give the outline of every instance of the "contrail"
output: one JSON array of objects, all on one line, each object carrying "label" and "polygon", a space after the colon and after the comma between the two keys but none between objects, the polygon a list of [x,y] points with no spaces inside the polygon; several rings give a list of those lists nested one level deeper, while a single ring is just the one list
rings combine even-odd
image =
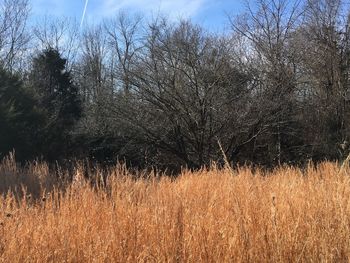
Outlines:
[{"label": "contrail", "polygon": [[89,0],[86,0],[82,16],[81,20],[80,27],[82,27],[84,21],[87,8]]}]

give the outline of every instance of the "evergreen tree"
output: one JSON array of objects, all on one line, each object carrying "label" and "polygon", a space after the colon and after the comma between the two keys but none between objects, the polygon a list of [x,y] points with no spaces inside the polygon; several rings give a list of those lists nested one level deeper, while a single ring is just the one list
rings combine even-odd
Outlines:
[{"label": "evergreen tree", "polygon": [[32,71],[30,75],[30,81],[33,89],[37,95],[39,104],[46,116],[46,124],[42,131],[43,140],[42,151],[45,157],[50,160],[58,159],[68,153],[71,138],[70,133],[74,125],[81,115],[81,103],[77,86],[73,82],[69,72],[66,71],[66,59],[62,58],[57,50],[49,48],[34,58],[33,63]]},{"label": "evergreen tree", "polygon": [[42,120],[41,116],[38,110],[35,106],[35,101],[32,95],[24,87],[18,76],[13,75],[3,69],[0,69],[0,157],[7,155],[9,151],[16,150],[17,160],[24,160],[33,157],[37,154],[35,150],[36,132]]}]

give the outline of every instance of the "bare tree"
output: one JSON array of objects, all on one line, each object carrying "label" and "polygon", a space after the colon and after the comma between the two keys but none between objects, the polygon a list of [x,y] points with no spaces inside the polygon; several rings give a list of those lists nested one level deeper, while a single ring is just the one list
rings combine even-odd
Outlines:
[{"label": "bare tree", "polygon": [[110,64],[114,74],[113,73],[112,77],[114,81],[114,77],[118,83],[116,84],[117,88],[123,88],[125,92],[128,92],[130,84],[129,75],[133,62],[138,51],[143,47],[142,45],[140,28],[142,19],[140,16],[131,17],[122,12],[120,12],[116,18],[105,22],[104,27],[108,36],[108,43],[110,48],[112,52],[111,57],[111,64]]},{"label": "bare tree", "polygon": [[[303,75],[307,89],[308,101],[304,101],[304,106],[308,108],[309,115],[304,118],[314,126],[308,128],[310,136],[307,138],[313,146],[313,151],[322,157],[325,153],[331,158],[337,158],[339,150],[339,145],[349,138],[350,127],[347,121],[349,114],[347,95],[349,91],[349,34],[347,17],[344,16],[344,3],[340,0],[331,1],[327,0],[309,0],[306,4],[304,22],[298,33],[299,50],[302,55],[302,61]],[[314,137],[315,131],[315,127],[317,127],[318,136]]]},{"label": "bare tree", "polygon": [[67,70],[72,70],[77,59],[81,42],[80,34],[78,25],[77,21],[67,18],[61,18],[53,19],[46,16],[42,19],[41,19],[33,29],[33,33],[35,37],[33,44],[34,45],[33,49],[40,53],[43,49],[52,48],[58,50],[67,60]]},{"label": "bare tree", "polygon": [[242,42],[249,47],[249,59],[253,59],[253,63],[248,62],[250,69],[255,77],[255,81],[254,86],[257,111],[262,112],[262,114],[256,115],[258,122],[269,132],[264,135],[269,137],[266,150],[272,154],[270,162],[281,162],[284,153],[286,160],[291,151],[288,145],[297,132],[293,127],[297,127],[295,124],[298,105],[297,101],[298,83],[298,70],[297,65],[298,59],[298,53],[291,44],[296,31],[299,27],[302,21],[302,15],[304,11],[301,0],[290,1],[284,0],[256,0],[254,8],[247,2],[247,13],[235,18],[231,17],[230,20],[234,34],[238,35]]},{"label": "bare tree", "polygon": [[[165,19],[159,19],[150,24],[142,43],[128,43],[126,35],[133,36],[133,27],[122,28],[121,32],[126,32],[123,38],[114,37],[114,40],[124,39],[127,43],[117,42],[116,46],[131,47],[128,58],[132,58],[121,69],[123,73],[127,75],[127,85],[129,92],[119,95],[118,103],[114,107],[115,117],[121,121],[138,130],[144,139],[144,143],[150,145],[149,150],[153,152],[153,156],[162,156],[168,162],[171,158],[191,167],[199,167],[219,158],[218,140],[226,144],[231,150],[239,141],[237,132],[246,113],[246,107],[242,102],[242,98],[248,93],[246,84],[248,77],[232,64],[229,42],[224,38],[207,34],[199,27],[185,21],[181,22],[177,25],[169,24]],[[126,53],[124,49],[118,56],[122,63]]]},{"label": "bare tree", "polygon": [[27,27],[27,22],[29,14],[29,4],[28,0],[2,0],[0,3],[1,4],[0,9],[0,59],[3,66],[10,71],[21,68],[19,67],[23,61],[24,55],[30,38],[26,31]]}]

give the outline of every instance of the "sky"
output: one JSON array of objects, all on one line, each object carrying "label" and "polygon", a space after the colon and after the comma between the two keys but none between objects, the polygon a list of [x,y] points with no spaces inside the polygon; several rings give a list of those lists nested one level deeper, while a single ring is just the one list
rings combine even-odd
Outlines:
[{"label": "sky", "polygon": [[[171,19],[185,18],[190,19],[194,22],[199,24],[212,31],[219,31],[225,29],[228,25],[226,13],[237,14],[243,10],[243,0],[89,0],[83,25],[98,22],[105,18],[110,18],[116,15],[119,11],[123,11],[133,13],[142,14],[149,17],[155,16],[159,13],[165,15]],[[33,18],[39,18],[43,16],[62,16],[76,18],[80,23],[82,16],[86,0],[31,0]]]}]

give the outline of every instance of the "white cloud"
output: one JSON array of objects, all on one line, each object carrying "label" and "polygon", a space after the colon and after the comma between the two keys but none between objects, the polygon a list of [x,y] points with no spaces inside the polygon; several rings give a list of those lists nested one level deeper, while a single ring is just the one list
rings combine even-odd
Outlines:
[{"label": "white cloud", "polygon": [[56,14],[61,14],[64,10],[64,8],[63,1],[57,0],[49,0],[51,1],[43,0],[31,0],[30,3],[33,9],[32,10],[35,15],[51,14],[58,15]]},{"label": "white cloud", "polygon": [[179,18],[177,17],[188,18],[194,16],[201,9],[203,5],[205,0],[103,0],[98,11],[98,15],[106,17],[116,14],[120,10],[131,10],[147,14],[154,13],[159,13],[168,15],[171,18]]},{"label": "white cloud", "polygon": [[[94,24],[100,22],[102,19],[114,16],[120,11],[124,11],[144,15],[147,17],[151,16],[164,15],[173,20],[181,18],[193,18],[206,8],[209,2],[208,0],[89,0],[89,4],[86,11],[86,24]],[[77,19],[81,19],[82,14],[85,2],[85,0],[30,0],[32,8],[33,18],[40,17],[44,15],[59,17],[62,16],[69,17],[73,17]]]}]

